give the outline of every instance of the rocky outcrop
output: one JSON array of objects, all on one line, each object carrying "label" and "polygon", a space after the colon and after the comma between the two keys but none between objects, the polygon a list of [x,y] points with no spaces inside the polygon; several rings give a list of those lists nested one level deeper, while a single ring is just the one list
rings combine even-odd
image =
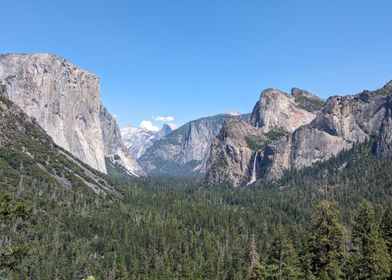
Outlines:
[{"label": "rocky outcrop", "polygon": [[100,171],[106,172],[104,157],[104,150],[99,119],[99,110],[100,106],[99,95],[99,80],[97,76],[78,68],[65,60],[49,54],[36,54],[32,55],[0,55],[0,79],[7,88],[7,97],[19,106],[28,115],[35,118],[38,122],[57,144],[65,149],[87,164]]},{"label": "rocky outcrop", "polygon": [[258,156],[257,151],[262,150],[266,139],[263,131],[251,125],[248,121],[235,119],[232,118],[225,121],[221,130],[217,137],[212,141],[211,153],[208,161],[206,179],[209,185],[214,185],[225,182],[233,185],[240,186],[246,185],[252,175],[252,164],[256,157]]},{"label": "rocky outcrop", "polygon": [[100,110],[100,121],[102,133],[105,157],[115,166],[121,166],[125,171],[131,175],[139,177],[144,175],[144,173],[134,158],[130,155],[128,150],[124,144],[121,134],[120,129],[115,118],[109,113],[105,107],[101,103]]},{"label": "rocky outcrop", "polygon": [[[254,135],[254,127],[263,132],[266,139],[261,140],[262,147],[258,153],[253,149],[257,162],[256,166],[257,178],[262,178],[273,180],[280,178],[286,170],[296,170],[330,158],[344,150],[348,150],[356,143],[361,143],[372,137],[377,137],[375,151],[377,156],[392,156],[392,150],[392,107],[391,102],[392,88],[391,82],[375,92],[365,91],[357,95],[341,97],[336,96],[328,99],[324,105],[320,108],[321,101],[309,93],[298,89],[293,89],[291,96],[282,96],[281,92],[269,89],[262,94],[261,99],[256,105],[251,118],[252,129],[248,126],[246,134],[240,134],[234,142],[249,135]],[[235,166],[226,163],[223,167],[217,169],[215,163],[219,161],[222,154],[228,147],[223,139],[217,138],[211,154],[209,169],[207,173],[207,183],[214,184],[221,182],[225,178],[238,174],[236,180],[231,180],[234,186],[244,186],[246,181],[251,178],[249,157],[237,161]],[[270,138],[269,134],[278,128],[285,133],[277,137]],[[248,172],[239,173],[239,166]],[[313,116],[306,114],[303,110],[313,114]],[[236,148],[241,147],[240,143],[236,143]],[[235,124],[231,124],[232,128],[237,126]],[[246,169],[241,165],[247,165]]]},{"label": "rocky outcrop", "polygon": [[307,124],[315,118],[314,110],[309,110],[298,100],[312,100],[308,97],[309,93],[297,89],[293,89],[293,94],[289,95],[277,89],[267,89],[262,92],[260,99],[256,104],[251,115],[251,125],[261,128],[265,132],[275,129],[280,129],[285,131],[292,132],[300,126]]},{"label": "rocky outcrop", "polygon": [[77,67],[71,63],[54,55],[45,54],[21,55],[12,54],[0,56],[0,81],[6,86],[8,98],[16,104],[29,116],[35,118],[38,123],[52,138],[56,144],[60,146],[85,163],[102,172],[106,173],[105,157],[112,148],[122,145],[118,142],[115,147],[107,146],[109,140],[119,139],[117,135],[109,135],[116,130],[103,131],[101,124],[101,111],[99,81],[98,76]]},{"label": "rocky outcrop", "polygon": [[146,150],[142,157],[139,158],[138,162],[147,173],[153,175],[184,176],[197,176],[205,173],[207,162],[209,156],[212,141],[218,134],[225,120],[229,118],[242,118],[242,116],[234,116],[227,114],[222,114],[216,116],[204,118],[190,122],[177,129],[165,137],[153,143],[153,145]]},{"label": "rocky outcrop", "polygon": [[27,116],[22,110],[6,97],[6,87],[0,83],[0,164],[1,168],[0,185],[5,186],[17,187],[16,196],[25,190],[23,185],[28,185],[31,187],[37,187],[37,181],[41,185],[49,185],[54,188],[64,188],[69,190],[84,191],[88,190],[93,192],[98,195],[117,194],[117,192],[101,173],[82,163],[75,158],[70,154],[55,144],[52,139],[37,122],[35,118]]},{"label": "rocky outcrop", "polygon": [[176,129],[175,125],[171,124],[164,124],[161,129],[162,130],[156,131],[152,131],[145,128],[139,127],[128,126],[121,129],[121,135],[125,145],[133,158],[138,159],[142,157],[148,148],[149,148],[156,142],[172,133]]},{"label": "rocky outcrop", "polygon": [[358,95],[342,97],[332,97],[328,99],[326,104],[315,120],[310,124],[295,131],[292,137],[292,145],[290,157],[291,165],[291,169],[297,169],[309,166],[315,162],[327,159],[345,149],[350,149],[354,143],[361,143],[373,135],[378,135],[387,113],[385,106],[389,97],[369,92],[364,92]]},{"label": "rocky outcrop", "polygon": [[293,89],[291,95],[276,89],[266,89],[261,94],[260,99],[256,104],[254,108],[249,122],[237,120],[233,120],[225,123],[219,136],[214,140],[208,164],[206,179],[208,185],[218,184],[224,180],[236,186],[244,186],[253,182],[255,178],[268,177],[273,177],[289,166],[288,158],[280,157],[273,157],[277,150],[280,154],[289,155],[289,151],[285,150],[288,140],[288,135],[294,131],[299,127],[309,123],[316,117],[316,104],[324,103],[322,100],[308,92],[298,89]]}]

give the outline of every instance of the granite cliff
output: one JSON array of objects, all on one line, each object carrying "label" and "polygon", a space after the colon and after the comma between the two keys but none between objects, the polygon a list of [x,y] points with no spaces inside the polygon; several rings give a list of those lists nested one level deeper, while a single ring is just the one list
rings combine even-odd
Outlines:
[{"label": "granite cliff", "polygon": [[86,192],[104,196],[116,194],[117,192],[104,175],[98,171],[83,163],[66,151],[54,143],[52,139],[42,128],[37,122],[35,118],[27,116],[21,109],[6,97],[6,87],[0,83],[0,187],[4,190],[9,190],[10,186],[18,186],[14,195],[18,196],[27,188],[33,189],[37,186],[36,190],[37,194],[44,191],[45,188],[56,188],[59,190],[67,190],[75,193]]},{"label": "granite cliff", "polygon": [[0,56],[0,82],[5,85],[7,98],[14,102],[29,116],[34,118],[37,122],[52,138],[55,143],[66,150],[83,162],[100,171],[106,173],[105,157],[112,156],[113,150],[120,151],[122,161],[132,174],[140,174],[140,169],[135,162],[130,163],[129,155],[124,154],[118,136],[112,134],[118,133],[113,127],[108,129],[107,124],[116,123],[107,113],[102,114],[102,107],[100,101],[99,79],[97,75],[88,72],[57,56],[48,54],[35,54],[29,55],[9,54]]},{"label": "granite cliff", "polygon": [[[299,89],[293,89],[292,93],[288,94],[276,89],[266,89],[261,94],[260,99],[254,107],[249,121],[233,119],[225,122],[218,136],[214,139],[207,167],[206,182],[210,185],[218,184],[223,182],[227,182],[236,186],[244,186],[253,182],[256,178],[260,178],[260,173],[256,176],[255,172],[259,173],[263,172],[262,159],[268,157],[269,149],[272,143],[277,143],[301,126],[311,122],[316,117],[316,113],[322,105],[323,101],[310,93]],[[313,106],[306,106],[311,103]],[[284,161],[280,164],[286,164]]]},{"label": "granite cliff", "polygon": [[142,157],[148,148],[149,148],[156,142],[172,133],[176,128],[176,126],[172,124],[164,124],[159,131],[153,131],[143,127],[139,127],[129,126],[121,128],[121,135],[125,145],[129,151],[133,158],[138,159]]},{"label": "granite cliff", "polygon": [[337,96],[331,97],[325,102],[308,92],[298,89],[293,89],[290,95],[274,89],[268,89],[263,92],[253,111],[250,122],[226,122],[223,127],[218,137],[214,139],[207,169],[206,180],[207,185],[214,185],[226,182],[236,186],[244,187],[258,179],[274,180],[280,178],[286,171],[297,170],[328,159],[344,150],[351,149],[355,143],[361,143],[372,137],[377,138],[375,149],[377,156],[392,156],[392,117],[392,81],[382,88],[373,92],[367,91],[351,96]]},{"label": "granite cliff", "polygon": [[206,165],[210,152],[211,144],[215,136],[217,136],[225,120],[233,118],[246,118],[249,116],[234,116],[230,114],[222,114],[214,116],[203,118],[188,123],[175,130],[171,133],[154,142],[150,147],[146,149],[142,156],[137,161],[143,168],[147,174],[162,176],[200,176],[206,172]]},{"label": "granite cliff", "polygon": [[103,140],[104,152],[105,156],[114,167],[121,167],[124,171],[130,175],[138,177],[144,175],[143,171],[140,167],[137,162],[130,154],[122,139],[121,132],[116,120],[101,103],[100,110],[100,121]]}]

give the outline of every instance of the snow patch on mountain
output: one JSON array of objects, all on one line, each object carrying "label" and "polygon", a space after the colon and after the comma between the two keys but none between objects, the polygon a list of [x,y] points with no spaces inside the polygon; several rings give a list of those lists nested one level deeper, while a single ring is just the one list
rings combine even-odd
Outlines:
[{"label": "snow patch on mountain", "polygon": [[155,142],[168,135],[178,127],[174,124],[164,124],[161,129],[156,130],[155,127],[151,129],[152,123],[148,121],[151,125],[151,126],[142,121],[140,127],[128,126],[121,129],[121,134],[125,145],[131,154],[134,158],[138,159],[145,153],[147,149],[151,147]]}]

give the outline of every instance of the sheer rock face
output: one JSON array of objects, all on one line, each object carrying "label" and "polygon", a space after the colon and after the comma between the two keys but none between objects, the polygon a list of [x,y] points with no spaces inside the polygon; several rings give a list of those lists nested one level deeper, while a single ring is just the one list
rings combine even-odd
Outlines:
[{"label": "sheer rock face", "polygon": [[219,132],[224,121],[228,118],[242,118],[224,114],[215,116],[204,118],[190,122],[175,130],[168,135],[153,143],[138,160],[139,164],[143,167],[147,174],[156,175],[184,176],[205,174],[207,162],[209,156],[212,141]]},{"label": "sheer rock face", "polygon": [[[59,147],[46,132],[36,121],[36,119],[27,115],[16,105],[6,97],[6,87],[0,83],[0,148],[6,148],[10,150],[18,149],[17,157],[24,153],[30,161],[30,168],[39,168],[39,174],[32,172],[27,177],[44,180],[55,188],[58,186],[68,189],[75,187],[79,188],[83,186],[98,195],[116,194],[117,192],[111,184],[98,172],[83,164],[70,154]],[[4,164],[15,171],[15,174],[24,173],[19,167],[15,168],[7,164],[7,159],[3,158],[0,162]],[[72,175],[76,176],[79,180],[75,182],[69,174],[70,168],[73,170]],[[20,160],[24,158],[15,158],[15,160]],[[3,178],[0,175],[0,182]],[[56,162],[55,166],[52,162]],[[41,176],[45,173],[45,177]]]},{"label": "sheer rock face", "polygon": [[290,159],[292,169],[303,168],[321,160],[325,160],[345,149],[350,149],[354,143],[361,143],[373,135],[378,135],[383,124],[387,118],[387,112],[386,105],[390,97],[369,92],[364,92],[358,95],[342,97],[332,97],[328,99],[326,104],[313,122],[306,126],[295,131],[292,137],[292,143]]},{"label": "sheer rock face", "polygon": [[[271,180],[279,179],[286,170],[300,169],[336,155],[343,150],[352,148],[354,143],[361,143],[373,136],[379,137],[375,147],[376,156],[392,156],[392,85],[390,81],[386,86],[374,92],[365,91],[359,94],[351,96],[329,98],[321,108],[322,102],[307,92],[296,89],[293,89],[291,96],[283,96],[278,90],[268,90],[263,93],[261,99],[256,105],[252,115],[251,122],[252,126],[243,125],[244,130],[240,133],[236,128],[238,124],[228,124],[230,130],[234,129],[233,137],[230,141],[235,147],[229,147],[227,139],[215,138],[209,161],[209,169],[207,173],[207,184],[216,184],[227,180],[223,179],[235,176],[236,180],[229,180],[236,186],[243,186],[250,177],[250,167],[249,156],[239,159],[234,152],[232,157],[228,151],[237,149],[243,145],[240,140],[255,134],[254,128],[261,132],[265,139],[261,141],[261,148],[257,158],[257,178],[265,178]],[[299,110],[298,107],[312,113],[313,117]],[[279,135],[273,133],[276,128],[284,132]],[[257,149],[253,149],[254,156]],[[217,167],[217,163],[221,163],[221,166]],[[242,169],[248,171],[238,172]]]},{"label": "sheer rock face", "polygon": [[[301,126],[309,123],[317,116],[313,107],[310,111],[306,106],[306,103],[323,103],[321,100],[308,92],[294,88],[291,95],[276,89],[267,89],[261,93],[260,99],[256,104],[254,108],[249,122],[238,120],[226,121],[219,136],[215,138],[208,163],[206,179],[208,185],[217,184],[221,182],[226,181],[236,186],[245,186],[252,176],[254,159],[256,162],[256,178],[264,177],[268,178],[282,175],[282,170],[289,167],[289,158],[290,152],[285,148],[289,139],[288,135]],[[278,156],[276,151],[280,151]]]},{"label": "sheer rock face", "polygon": [[[54,55],[45,54],[21,55],[12,54],[0,56],[0,80],[7,88],[7,97],[20,107],[28,115],[36,119],[39,125],[51,136],[55,143],[63,148],[85,163],[102,172],[106,173],[105,156],[113,147],[109,147],[105,143],[101,123],[101,112],[99,78],[95,75],[79,68],[67,61]],[[108,133],[104,132],[106,138],[119,139],[115,136],[108,137]]]},{"label": "sheer rock face", "polygon": [[129,126],[121,128],[121,135],[125,145],[129,151],[133,158],[138,159],[142,157],[147,150],[149,148],[156,142],[172,133],[175,129],[177,128],[173,125],[164,124],[161,129],[162,130],[156,131],[152,131],[145,128]]},{"label": "sheer rock face", "polygon": [[136,161],[129,153],[123,142],[121,134],[120,129],[115,118],[109,113],[105,107],[101,103],[100,110],[100,120],[103,140],[104,148],[104,152],[105,156],[109,158],[114,165],[119,165],[125,168],[126,171],[131,175],[138,177],[144,175],[144,173]]},{"label": "sheer rock face", "polygon": [[80,69],[68,62],[55,56],[47,54],[36,54],[32,55],[10,55],[0,56],[0,79],[7,88],[7,97],[21,107],[27,115],[34,117],[37,121],[58,145],[70,152],[78,158],[99,171],[106,172],[104,157],[104,150],[99,118],[100,101],[99,96],[99,80],[97,76]]},{"label": "sheer rock face", "polygon": [[262,143],[266,140],[264,133],[259,129],[251,125],[248,121],[235,119],[227,119],[224,123],[219,135],[215,137],[212,143],[211,152],[207,165],[207,169],[206,180],[210,186],[225,182],[229,183],[236,186],[242,186],[246,184],[251,176],[256,147],[252,147],[252,143]]},{"label": "sheer rock face", "polygon": [[300,104],[297,97],[305,94],[300,92],[298,89],[292,91],[296,95],[289,95],[277,89],[267,89],[262,92],[260,99],[256,104],[253,110],[251,118],[251,124],[256,127],[260,127],[265,133],[273,129],[281,129],[285,131],[292,132],[300,126],[307,124],[315,118],[315,114],[311,111],[301,108]]}]

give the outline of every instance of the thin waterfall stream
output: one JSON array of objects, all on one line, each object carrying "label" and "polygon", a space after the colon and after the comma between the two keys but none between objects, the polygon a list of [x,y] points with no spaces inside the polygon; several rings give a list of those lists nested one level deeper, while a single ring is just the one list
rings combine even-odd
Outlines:
[{"label": "thin waterfall stream", "polygon": [[256,172],[256,168],[258,155],[260,151],[259,149],[255,154],[253,162],[253,166],[251,179],[247,184],[248,187],[250,185],[257,181]]}]

